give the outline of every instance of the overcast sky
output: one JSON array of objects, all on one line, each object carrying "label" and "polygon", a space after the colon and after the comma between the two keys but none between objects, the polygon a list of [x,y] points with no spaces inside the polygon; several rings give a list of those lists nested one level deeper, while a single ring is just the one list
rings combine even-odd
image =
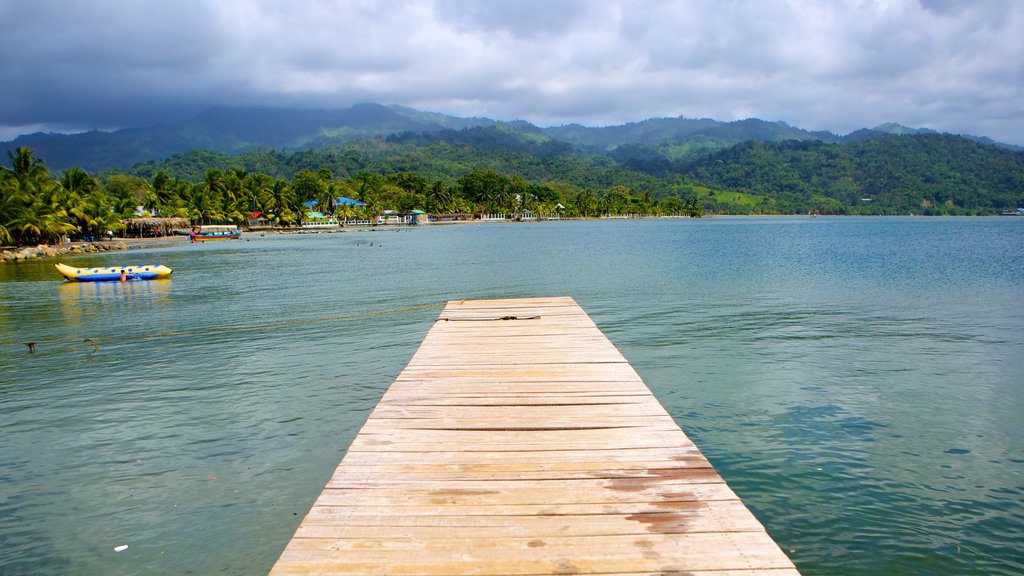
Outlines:
[{"label": "overcast sky", "polygon": [[888,122],[984,136],[1024,146],[1024,0],[433,0],[413,1],[319,0],[0,0],[0,140],[35,131],[74,131],[143,126],[190,117],[213,105],[343,108],[359,102],[394,104],[455,115],[527,120],[542,126],[565,124],[609,125],[655,117],[706,117],[725,121],[754,117],[840,133]]}]

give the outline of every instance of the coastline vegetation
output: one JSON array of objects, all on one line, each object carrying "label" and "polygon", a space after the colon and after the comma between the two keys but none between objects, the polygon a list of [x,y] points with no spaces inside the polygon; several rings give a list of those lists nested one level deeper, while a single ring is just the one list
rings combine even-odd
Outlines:
[{"label": "coastline vegetation", "polygon": [[[538,184],[488,168],[471,169],[452,184],[429,180],[415,172],[399,171],[383,174],[362,171],[348,178],[336,178],[328,168],[298,170],[292,178],[277,178],[261,173],[252,173],[240,168],[206,168],[202,179],[194,183],[158,172],[149,180],[136,175],[116,173],[96,176],[74,167],[55,179],[42,161],[27,147],[8,154],[12,166],[0,169],[0,244],[24,245],[57,241],[67,236],[100,236],[107,231],[124,231],[126,218],[155,216],[187,219],[196,224],[220,222],[244,225],[257,217],[276,227],[298,226],[309,209],[307,202],[313,201],[317,210],[341,219],[369,219],[388,210],[407,212],[417,209],[434,214],[530,213],[574,217],[612,216],[630,214],[658,215],[681,214],[698,217],[704,213],[700,203],[672,196],[656,200],[649,194],[618,185],[596,192],[591,189],[576,190],[550,183]],[[359,200],[363,206],[335,202],[342,197]]]},{"label": "coastline vegetation", "polygon": [[301,169],[315,172],[323,167],[344,180],[363,172],[374,174],[412,172],[430,181],[454,187],[466,173],[483,168],[560,191],[563,206],[576,193],[587,190],[600,197],[618,185],[634,194],[658,201],[674,196],[684,203],[695,203],[711,214],[990,215],[1024,206],[1024,152],[945,134],[877,135],[863,140],[840,143],[819,140],[747,141],[698,153],[680,155],[672,139],[653,144],[629,143],[607,150],[586,149],[540,136],[534,131],[504,126],[425,133],[403,133],[295,151],[257,150],[241,153],[194,151],[135,166],[129,173],[149,179],[161,172],[190,181],[203,180],[206,169],[242,169],[290,179]]},{"label": "coastline vegetation", "polygon": [[[389,209],[400,213],[418,209],[435,215],[500,213],[512,216],[528,213],[566,217],[729,214],[970,215],[996,214],[1024,205],[1024,152],[1003,149],[952,135],[883,136],[844,145],[819,141],[745,142],[703,155],[679,157],[670,144],[621,146],[609,153],[582,150],[566,143],[542,138],[527,138],[508,127],[444,131],[438,134],[408,133],[358,140],[324,148],[293,151],[259,150],[236,154],[197,150],[124,170],[93,174],[77,167],[52,175],[42,159],[26,146],[7,153],[11,167],[0,166],[0,244],[24,245],[123,230],[125,219],[141,216],[186,218],[193,223],[247,223],[256,218],[278,227],[299,226],[313,200],[316,211],[343,219],[371,219]],[[361,201],[363,206],[334,202],[339,196]]]}]

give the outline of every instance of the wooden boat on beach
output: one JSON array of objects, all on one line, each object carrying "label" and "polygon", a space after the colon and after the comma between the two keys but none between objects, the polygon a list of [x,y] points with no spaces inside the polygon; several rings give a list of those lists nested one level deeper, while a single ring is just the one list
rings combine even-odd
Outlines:
[{"label": "wooden boat on beach", "polygon": [[55,267],[60,274],[71,281],[90,282],[132,280],[143,280],[167,278],[172,274],[172,270],[166,266],[153,264],[145,265],[134,265],[114,267],[82,268],[77,268],[56,262]]},{"label": "wooden boat on beach", "polygon": [[237,226],[231,225],[203,225],[189,235],[193,242],[199,241],[236,239],[240,238],[242,232]]}]

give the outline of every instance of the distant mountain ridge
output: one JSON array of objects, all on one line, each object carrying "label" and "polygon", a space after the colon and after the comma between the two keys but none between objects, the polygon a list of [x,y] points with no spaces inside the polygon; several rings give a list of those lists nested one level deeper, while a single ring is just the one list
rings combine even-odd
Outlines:
[{"label": "distant mountain ridge", "polygon": [[[388,137],[439,139],[473,144],[474,139],[489,145],[543,144],[550,153],[566,153],[573,148],[588,152],[605,153],[622,162],[675,161],[691,159],[745,142],[820,141],[827,143],[856,143],[887,134],[916,134],[934,131],[910,128],[891,123],[841,136],[829,132],[804,130],[785,123],[752,119],[724,122],[706,118],[654,118],[616,126],[588,127],[577,124],[540,128],[523,121],[501,122],[486,118],[464,118],[398,106],[364,103],[343,109],[317,110],[221,107],[208,110],[191,119],[148,127],[123,129],[111,132],[92,131],[79,134],[38,133],[21,136],[2,145],[6,151],[25,146],[33,149],[52,171],[60,172],[76,166],[92,172],[129,168],[142,163],[157,161],[195,149],[235,154],[255,150],[288,150],[321,149],[367,138]],[[966,137],[980,143],[998,144],[987,138]],[[999,145],[1014,151],[1021,147]]]},{"label": "distant mountain ridge", "polygon": [[77,134],[36,133],[22,136],[2,145],[7,151],[23,146],[33,149],[38,157],[45,158],[50,170],[61,171],[77,166],[92,172],[126,168],[192,150],[237,153],[260,149],[291,149],[316,148],[339,142],[410,131],[428,133],[497,124],[494,120],[479,118],[462,118],[401,107],[366,103],[338,110],[307,110],[263,108],[222,107],[212,108],[191,119],[143,128],[130,128],[109,132],[93,131]]}]

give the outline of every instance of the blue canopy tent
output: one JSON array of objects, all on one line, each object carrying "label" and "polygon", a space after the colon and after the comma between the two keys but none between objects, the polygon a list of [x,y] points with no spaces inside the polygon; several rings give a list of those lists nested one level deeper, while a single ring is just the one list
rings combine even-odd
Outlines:
[{"label": "blue canopy tent", "polygon": [[[345,197],[337,197],[333,202],[331,207],[342,206],[365,206],[365,203]],[[317,200],[310,200],[303,203],[307,208],[312,209],[320,204]],[[323,206],[323,208],[331,208],[327,206]]]},{"label": "blue canopy tent", "polygon": [[[336,206],[343,205],[364,206],[365,203],[352,199],[345,197],[339,197],[335,199],[333,204]],[[319,203],[315,200],[311,200],[304,203],[305,206],[310,207],[316,206]]]}]

